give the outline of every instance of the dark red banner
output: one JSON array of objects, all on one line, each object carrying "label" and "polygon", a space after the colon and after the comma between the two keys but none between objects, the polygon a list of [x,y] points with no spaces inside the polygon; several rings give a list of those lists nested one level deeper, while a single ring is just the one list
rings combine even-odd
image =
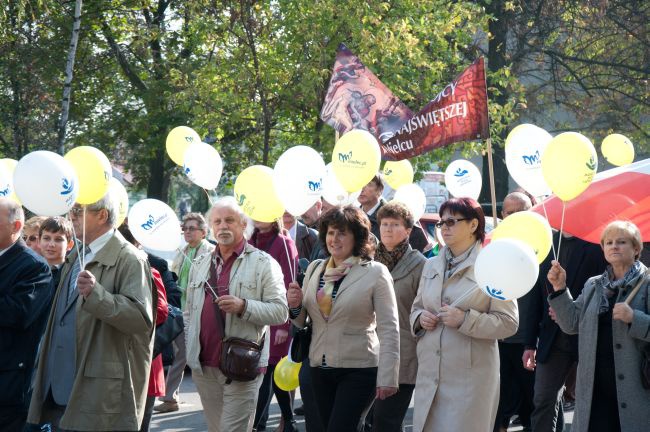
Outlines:
[{"label": "dark red banner", "polygon": [[338,48],[332,76],[320,115],[322,120],[342,134],[353,129],[360,129],[369,131],[382,143],[382,138],[386,140],[408,120],[413,116],[411,110],[386,87],[345,45],[341,44]]},{"label": "dark red banner", "polygon": [[380,142],[383,160],[398,160],[407,159],[456,142],[480,139],[485,139],[489,137],[488,105],[483,58],[479,58],[452,82],[445,87],[433,100],[401,126],[389,139]]},{"label": "dark red banner", "polygon": [[456,142],[489,138],[489,128],[484,63],[483,58],[478,59],[443,90],[417,114],[413,115],[412,111],[387,88],[344,44],[338,47],[333,73],[321,112],[321,119],[342,134],[353,129],[367,130],[379,140],[383,160],[398,160],[407,159]]}]

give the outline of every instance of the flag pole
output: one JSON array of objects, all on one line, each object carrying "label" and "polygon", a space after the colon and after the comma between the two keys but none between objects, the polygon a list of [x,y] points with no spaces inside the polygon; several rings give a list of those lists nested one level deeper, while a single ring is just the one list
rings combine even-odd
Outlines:
[{"label": "flag pole", "polygon": [[488,165],[489,171],[490,189],[491,195],[491,199],[493,219],[494,228],[496,228],[498,224],[497,213],[496,195],[495,188],[494,172],[492,154],[492,149],[491,136],[487,140]]}]

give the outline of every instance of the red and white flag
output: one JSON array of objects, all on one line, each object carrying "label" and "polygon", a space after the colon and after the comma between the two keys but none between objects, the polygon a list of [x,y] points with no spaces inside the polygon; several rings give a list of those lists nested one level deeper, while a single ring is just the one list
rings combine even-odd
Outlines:
[{"label": "red and white flag", "polygon": [[[615,220],[625,220],[633,222],[640,230],[644,239],[650,238],[650,158],[638,162],[598,173],[588,188],[576,198],[567,202],[565,211],[563,231],[587,241],[598,244],[603,230],[609,223]],[[554,195],[544,201],[550,225],[556,229],[560,229],[562,213],[562,201]],[[544,209],[541,203],[532,209],[544,216]]]}]

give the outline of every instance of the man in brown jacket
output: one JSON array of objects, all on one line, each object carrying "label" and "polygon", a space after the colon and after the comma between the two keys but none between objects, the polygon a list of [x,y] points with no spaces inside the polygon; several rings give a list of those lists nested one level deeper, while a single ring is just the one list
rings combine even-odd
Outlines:
[{"label": "man in brown jacket", "polygon": [[113,200],[108,194],[98,202],[87,206],[85,210],[77,204],[70,212],[77,235],[82,232],[82,226],[85,222],[85,265],[80,265],[77,253],[73,252],[66,259],[41,348],[41,352],[28,419],[29,424],[51,423],[57,430],[94,431],[138,431],[142,421],[147,393],[147,385],[152,353],[154,321],[152,303],[151,278],[146,256],[128,243],[114,227],[117,215]]}]

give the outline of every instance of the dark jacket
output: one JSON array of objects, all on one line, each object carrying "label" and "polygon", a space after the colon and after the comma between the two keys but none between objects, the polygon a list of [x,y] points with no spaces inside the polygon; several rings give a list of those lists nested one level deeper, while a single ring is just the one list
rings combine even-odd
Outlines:
[{"label": "dark jacket", "polygon": [[296,221],[296,234],[295,243],[298,253],[299,258],[310,259],[315,248],[318,243],[318,232],[314,229],[308,227],[300,221]]},{"label": "dark jacket", "polygon": [[173,272],[169,270],[168,263],[165,259],[149,253],[147,253],[148,261],[151,267],[155,269],[160,273],[166,292],[167,302],[172,305],[179,308],[181,307],[181,293],[177,284],[177,276]]},{"label": "dark jacket", "polygon": [[[542,363],[547,361],[556,335],[561,331],[559,327],[550,317],[548,313],[549,306],[547,296],[554,291],[547,277],[554,256],[552,250],[541,265],[537,282],[533,288],[535,295],[528,296],[529,304],[528,316],[521,314],[521,322],[524,329],[524,343],[527,349],[537,349],[536,360]],[[560,263],[567,271],[567,286],[573,298],[578,298],[588,278],[604,273],[607,264],[600,245],[587,242],[576,237],[571,238],[563,238],[560,249],[561,255],[567,258],[560,259]],[[577,336],[570,336],[574,353],[577,357],[578,344]],[[557,250],[558,234],[556,233],[552,239]]]},{"label": "dark jacket", "polygon": [[50,268],[46,261],[26,246],[24,241],[20,240],[0,257],[0,411],[11,410],[25,414],[29,401],[29,395],[32,373],[39,344],[50,309],[53,293],[52,278]]}]

